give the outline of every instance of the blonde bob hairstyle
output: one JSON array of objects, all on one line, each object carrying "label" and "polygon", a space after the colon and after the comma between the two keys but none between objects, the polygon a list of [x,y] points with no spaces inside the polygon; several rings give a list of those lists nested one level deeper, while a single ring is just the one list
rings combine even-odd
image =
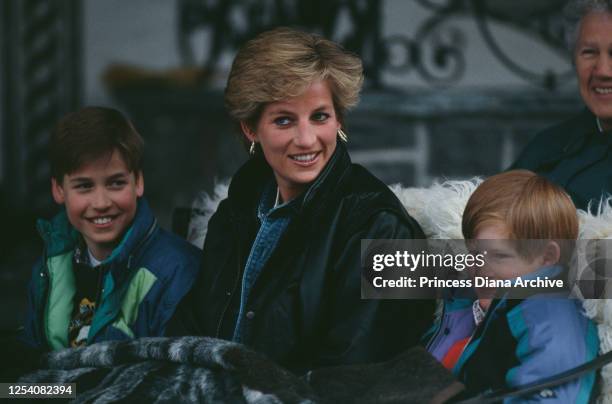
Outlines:
[{"label": "blonde bob hairstyle", "polygon": [[527,170],[512,170],[488,178],[477,188],[468,200],[462,219],[462,231],[465,239],[473,239],[482,228],[488,225],[501,223],[507,231],[509,240],[516,240],[517,252],[524,257],[531,258],[538,254],[545,243],[549,240],[557,241],[561,249],[561,262],[566,262],[571,254],[571,248],[578,235],[578,220],[576,208],[568,194],[560,187],[541,176]]},{"label": "blonde bob hairstyle", "polygon": [[287,28],[279,28],[264,32],[246,43],[238,52],[233,62],[225,91],[225,105],[232,118],[239,122],[244,122],[253,130],[257,124],[264,106],[269,103],[299,96],[314,82],[326,80],[329,84],[338,121],[342,124],[345,112],[358,103],[360,90],[363,82],[363,68],[359,57],[345,50],[339,45],[318,35]]}]

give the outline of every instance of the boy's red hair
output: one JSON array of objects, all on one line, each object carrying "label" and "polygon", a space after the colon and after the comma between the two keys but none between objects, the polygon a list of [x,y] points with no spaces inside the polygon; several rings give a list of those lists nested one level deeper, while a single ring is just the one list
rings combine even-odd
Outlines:
[{"label": "boy's red hair", "polygon": [[[571,199],[563,189],[545,178],[527,170],[514,170],[492,176],[484,181],[472,194],[465,208],[462,220],[462,231],[465,239],[473,239],[484,226],[497,223],[502,223],[508,231],[508,239],[521,240],[575,240],[578,235],[578,220],[575,206]],[[527,256],[531,256],[538,251],[539,247],[533,242],[528,241],[523,247],[517,250]],[[567,258],[562,252],[562,260]]]}]

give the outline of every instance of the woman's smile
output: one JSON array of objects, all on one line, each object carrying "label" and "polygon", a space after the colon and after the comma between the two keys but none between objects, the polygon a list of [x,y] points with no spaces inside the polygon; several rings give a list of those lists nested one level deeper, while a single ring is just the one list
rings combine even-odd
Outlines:
[{"label": "woman's smile", "polygon": [[315,164],[320,154],[320,152],[311,152],[313,153],[299,154],[289,155],[289,157],[299,165],[307,167],[308,166]]},{"label": "woman's smile", "polygon": [[327,163],[335,150],[337,135],[340,124],[336,116],[332,95],[328,81],[315,81],[299,96],[266,104],[254,130],[243,124],[243,129],[249,140],[259,143],[267,162],[272,169],[283,201],[288,201],[301,194],[311,182],[315,180]]}]

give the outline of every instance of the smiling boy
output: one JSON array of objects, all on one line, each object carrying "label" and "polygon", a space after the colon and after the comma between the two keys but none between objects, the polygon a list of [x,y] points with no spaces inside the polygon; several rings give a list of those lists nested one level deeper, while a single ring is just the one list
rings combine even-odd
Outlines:
[{"label": "smiling boy", "polygon": [[[545,178],[527,170],[513,170],[487,178],[469,198],[462,219],[462,231],[470,250],[487,251],[485,265],[475,270],[477,276],[486,277],[490,282],[475,288],[476,300],[445,298],[443,312],[427,345],[429,352],[462,381],[471,395],[488,391],[515,388],[540,381],[593,360],[598,352],[599,343],[594,323],[585,316],[579,300],[571,299],[565,291],[559,289],[557,282],[565,278],[574,243],[578,234],[578,220],[575,205],[562,189]],[[526,397],[514,397],[503,402],[588,403],[594,391],[595,373],[591,372],[545,391]],[[510,292],[519,282],[529,284],[539,278],[540,282],[547,280],[548,287],[525,289],[518,297]],[[498,283],[505,286],[516,285],[507,289],[495,289]]]},{"label": "smiling boy", "polygon": [[174,312],[176,305],[191,286],[199,267],[199,250],[159,227],[144,198],[144,179],[141,167],[143,141],[132,125],[120,112],[109,108],[89,107],[68,115],[61,120],[52,133],[49,149],[52,197],[66,208],[50,221],[39,220],[37,226],[45,244],[43,256],[34,267],[30,285],[27,320],[21,339],[30,347],[45,350],[52,350],[104,341],[163,335],[168,320]]}]

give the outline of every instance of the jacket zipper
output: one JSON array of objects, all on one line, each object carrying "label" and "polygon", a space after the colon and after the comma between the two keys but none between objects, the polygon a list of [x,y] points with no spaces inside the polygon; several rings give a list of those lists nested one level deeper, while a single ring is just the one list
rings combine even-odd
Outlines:
[{"label": "jacket zipper", "polygon": [[444,301],[442,307],[442,312],[440,318],[440,324],[438,328],[434,334],[431,338],[429,342],[426,346],[426,349],[428,352],[438,337],[441,331],[444,327],[446,320],[445,316],[446,308],[446,304]]},{"label": "jacket zipper", "polygon": [[[50,276],[48,268],[47,250],[46,246],[43,247],[42,262],[42,266],[40,274],[45,284],[45,294],[43,297],[39,292],[37,295],[36,311],[41,313],[39,319],[38,323],[40,328],[40,334],[42,337],[42,342],[46,348],[50,348],[48,343],[48,339],[46,327],[47,310],[49,303]],[[42,304],[42,310],[38,311],[40,310]]]},{"label": "jacket zipper", "polygon": [[101,305],[102,296],[103,292],[103,281],[106,269],[108,269],[104,267],[106,266],[101,264],[96,268],[92,268],[98,272],[97,276],[96,289],[95,303],[94,314],[97,310]]},{"label": "jacket zipper", "polygon": [[[132,249],[128,257],[126,266],[126,270],[128,274],[132,267],[132,263],[134,256],[140,252],[139,250],[150,241],[150,239],[157,227],[157,221],[158,220],[154,219],[151,225],[148,229],[145,235]],[[101,273],[101,278],[99,278],[99,283],[98,288],[100,292],[103,286],[105,277],[107,271],[110,271],[111,265],[105,264],[107,265],[103,265]],[[100,304],[102,303],[101,301],[104,296],[103,292],[99,294],[100,298]],[[95,307],[100,307],[97,303]]]},{"label": "jacket zipper", "polygon": [[[459,362],[459,361],[465,352],[467,348],[473,341],[476,334],[480,331],[480,327],[482,327],[482,331],[480,334],[479,338],[482,338],[486,332],[490,322],[491,322],[495,311],[500,307],[498,306],[504,302],[506,294],[500,298],[500,300],[495,307],[489,307],[486,314],[484,319],[482,321],[475,329],[465,345],[462,350],[458,360],[454,367],[455,368]],[[463,366],[458,370],[457,376],[464,371],[464,366]],[[464,365],[466,361],[471,358],[465,359],[463,365]],[[467,379],[465,382],[467,383]]]},{"label": "jacket zipper", "polygon": [[140,252],[139,250],[150,241],[150,239],[157,227],[157,219],[154,218],[152,224],[148,229],[146,234],[132,249],[129,256],[128,255],[127,269],[131,269],[132,260],[135,255]]},{"label": "jacket zipper", "polygon": [[[241,262],[239,258],[237,265],[237,271],[234,284],[232,290],[222,311],[219,319],[216,331],[216,337],[219,338],[222,324],[227,311],[228,310],[234,295],[240,283],[241,266]],[[240,244],[241,243],[237,242],[237,256],[240,257]]]},{"label": "jacket zipper", "polygon": [[[94,314],[95,319],[95,314],[102,306],[104,298],[104,285],[106,276],[112,276],[110,272],[111,268],[111,265],[101,265],[98,281],[96,300],[96,304]],[[144,246],[150,239],[157,227],[157,219],[154,219],[143,239],[138,242],[128,257],[126,270],[129,274],[132,264],[133,258],[140,248]],[[87,344],[93,343],[95,337],[103,330],[101,329],[94,335],[88,335],[87,340]],[[91,325],[93,328],[94,319],[92,319]]]}]

